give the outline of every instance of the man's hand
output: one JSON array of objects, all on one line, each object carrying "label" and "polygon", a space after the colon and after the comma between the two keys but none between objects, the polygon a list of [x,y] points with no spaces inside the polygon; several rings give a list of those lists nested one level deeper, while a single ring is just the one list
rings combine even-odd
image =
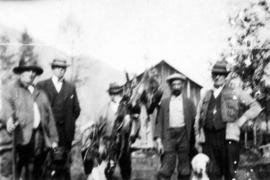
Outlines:
[{"label": "man's hand", "polygon": [[159,154],[163,154],[164,152],[164,147],[160,138],[157,138],[156,141],[156,148]]},{"label": "man's hand", "polygon": [[198,153],[202,153],[202,145],[200,143],[196,141],[195,143],[195,147]]},{"label": "man's hand", "polygon": [[53,149],[57,148],[58,144],[55,142],[53,142],[51,146],[52,146],[52,150]]},{"label": "man's hand", "polygon": [[8,132],[11,133],[14,131],[19,124],[19,122],[18,121],[14,122],[14,120],[11,116],[7,121],[6,126]]},{"label": "man's hand", "polygon": [[254,125],[254,122],[251,120],[250,120],[246,122],[242,125],[241,129],[245,131],[249,131],[253,129]]}]

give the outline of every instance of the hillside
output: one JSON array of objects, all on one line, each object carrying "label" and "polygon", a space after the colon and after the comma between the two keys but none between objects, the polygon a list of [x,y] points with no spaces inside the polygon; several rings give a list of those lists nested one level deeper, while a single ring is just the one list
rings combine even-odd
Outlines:
[{"label": "hillside", "polygon": [[[122,83],[124,82],[124,73],[117,70],[111,67],[105,63],[99,60],[86,56],[82,56],[74,58],[73,66],[68,68],[66,76],[68,80],[71,78],[71,69],[74,72],[78,72],[78,78],[83,80],[83,82],[78,83],[77,86],[78,95],[82,111],[80,116],[77,122],[78,128],[83,128],[87,122],[94,120],[99,110],[101,105],[105,103],[108,99],[106,91],[110,82],[114,81]],[[37,81],[48,78],[51,74],[50,63],[55,57],[62,58],[67,58],[69,65],[71,62],[68,56],[68,52],[64,52],[53,47],[51,47],[43,43],[36,39],[33,40],[38,45],[34,48],[34,52],[38,54],[39,64],[44,68],[44,72],[42,76],[38,77]],[[22,32],[18,31],[15,29],[10,28],[0,25],[0,34],[6,34],[10,39],[10,44],[8,50],[11,52],[17,53],[20,47],[18,41]]]}]

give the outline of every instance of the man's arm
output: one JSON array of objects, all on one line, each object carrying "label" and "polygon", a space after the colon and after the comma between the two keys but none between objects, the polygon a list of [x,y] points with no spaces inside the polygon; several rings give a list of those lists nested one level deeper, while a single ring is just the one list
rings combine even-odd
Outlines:
[{"label": "man's arm", "polygon": [[162,141],[162,134],[164,123],[163,125],[164,111],[164,103],[161,103],[161,105],[157,114],[156,125],[155,123],[154,139],[156,142],[156,148],[158,152],[158,153],[162,154],[164,153],[164,149]]},{"label": "man's arm", "polygon": [[253,119],[259,115],[262,109],[259,103],[253,98],[248,94],[245,92],[241,90],[238,91],[238,96],[241,104],[246,105],[244,106],[249,107],[242,115],[237,121],[238,126],[240,127],[248,120]]},{"label": "man's arm", "polygon": [[0,121],[3,126],[6,126],[7,121],[11,118],[13,118],[13,116],[15,112],[14,105],[15,105],[13,99],[12,100],[13,95],[10,93],[12,93],[12,89],[8,87],[3,87],[1,94],[1,99],[2,107],[0,113]]},{"label": "man's arm", "polygon": [[53,114],[50,104],[50,103],[46,95],[44,93],[44,100],[46,105],[46,109],[48,114],[48,118],[46,122],[48,122],[48,125],[47,125],[49,133],[49,137],[52,147],[53,145],[54,144],[58,144],[59,140],[58,134],[57,132],[56,125]]},{"label": "man's arm", "polygon": [[196,114],[195,118],[194,127],[195,141],[198,142],[199,142],[199,130],[200,126],[199,128],[200,114],[202,105],[204,97],[204,95],[200,100],[197,107]]},{"label": "man's arm", "polygon": [[157,139],[162,137],[162,132],[163,122],[164,108],[163,103],[162,103],[159,109],[157,114],[155,127],[154,134],[154,139]]},{"label": "man's arm", "polygon": [[79,103],[76,90],[74,86],[74,94],[73,92],[74,97],[73,112],[73,116],[75,120],[77,119],[80,114],[81,109]]}]

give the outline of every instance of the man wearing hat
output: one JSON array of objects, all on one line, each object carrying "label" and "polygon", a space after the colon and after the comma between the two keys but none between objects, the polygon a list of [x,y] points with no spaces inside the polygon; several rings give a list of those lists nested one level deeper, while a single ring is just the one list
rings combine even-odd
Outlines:
[{"label": "man wearing hat", "polygon": [[240,134],[240,130],[247,121],[256,117],[261,112],[261,107],[251,96],[240,89],[232,89],[226,79],[229,73],[228,64],[226,61],[217,61],[212,69],[212,78],[214,83],[214,87],[206,93],[199,104],[195,124],[194,123],[196,141],[195,146],[199,152],[202,152],[209,156],[210,160],[209,169],[209,176],[211,180],[219,180],[224,176],[225,180],[231,180],[235,178],[237,168],[239,159],[240,143],[239,145]]},{"label": "man wearing hat", "polygon": [[186,97],[183,92],[183,89],[185,85],[186,77],[180,74],[176,73],[167,78],[167,82],[170,88],[171,92],[171,96],[162,100],[160,106],[158,114],[157,119],[154,135],[158,152],[161,154],[161,167],[156,175],[157,179],[170,179],[175,170],[176,165],[177,163],[178,177],[179,180],[189,180],[191,171],[190,166],[190,142],[193,134],[192,130],[195,117],[195,107],[191,100]]},{"label": "man wearing hat", "polygon": [[69,65],[67,64],[66,60],[60,59],[54,59],[51,65],[53,76],[46,80],[40,82],[36,85],[45,92],[50,102],[55,120],[58,134],[59,136],[59,147],[64,150],[68,157],[66,160],[66,168],[65,173],[60,173],[62,178],[63,177],[66,179],[70,179],[70,162],[69,164],[70,159],[69,155],[72,146],[72,142],[74,138],[75,128],[75,122],[78,117],[80,113],[80,108],[75,86],[64,79],[64,74],[65,76],[66,69]]},{"label": "man wearing hat", "polygon": [[[21,178],[26,180],[39,179],[43,163],[46,156],[46,149],[50,147],[56,148],[58,141],[58,137],[52,112],[49,101],[48,100],[46,94],[36,88],[33,82],[38,75],[42,74],[43,70],[38,66],[34,60],[29,60],[21,59],[18,66],[13,69],[13,72],[18,75],[19,78],[9,84],[3,89],[2,98],[2,110],[0,114],[0,120],[2,125],[6,128],[8,133],[13,133],[13,141],[15,153],[13,157],[16,164],[12,164],[16,167],[15,178],[17,179]],[[24,167],[24,177],[22,177],[22,170]],[[10,168],[8,163],[6,166]]]}]

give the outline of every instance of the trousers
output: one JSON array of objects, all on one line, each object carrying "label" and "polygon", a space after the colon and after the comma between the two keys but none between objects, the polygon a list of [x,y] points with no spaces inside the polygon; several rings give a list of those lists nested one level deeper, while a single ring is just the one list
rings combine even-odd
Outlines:
[{"label": "trousers", "polygon": [[205,130],[206,141],[203,145],[203,153],[210,157],[209,172],[208,172],[210,180],[217,180],[222,178],[223,177],[227,180],[231,180],[235,178],[236,172],[238,166],[240,151],[240,143],[233,140],[226,140],[225,137],[225,129],[221,129],[223,130]]}]

